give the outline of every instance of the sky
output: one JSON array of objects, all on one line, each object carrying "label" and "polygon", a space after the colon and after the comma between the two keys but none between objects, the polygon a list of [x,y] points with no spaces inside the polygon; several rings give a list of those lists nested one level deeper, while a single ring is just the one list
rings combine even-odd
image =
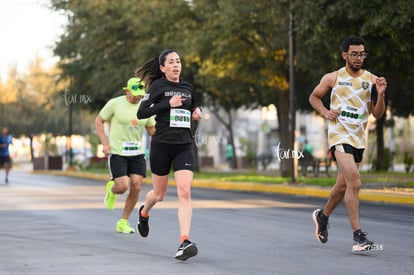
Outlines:
[{"label": "sky", "polygon": [[51,66],[59,60],[53,56],[53,47],[60,35],[64,33],[64,27],[66,23],[66,17],[62,14],[49,9],[49,0],[0,0],[0,74],[2,81],[6,81],[8,70],[15,65],[20,73],[25,73],[30,63],[36,59],[37,55],[44,59],[44,66]]}]

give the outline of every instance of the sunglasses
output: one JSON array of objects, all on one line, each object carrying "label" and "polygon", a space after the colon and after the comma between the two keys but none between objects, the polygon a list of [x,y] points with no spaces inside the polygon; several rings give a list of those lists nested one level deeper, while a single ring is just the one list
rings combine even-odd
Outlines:
[{"label": "sunglasses", "polygon": [[136,85],[132,85],[131,88],[131,89],[135,91],[142,90],[144,87],[144,85],[140,84]]}]

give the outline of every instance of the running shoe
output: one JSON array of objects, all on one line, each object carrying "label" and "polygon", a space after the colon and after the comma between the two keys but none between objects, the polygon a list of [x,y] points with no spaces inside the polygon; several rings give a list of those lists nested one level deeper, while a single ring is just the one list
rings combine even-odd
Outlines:
[{"label": "running shoe", "polygon": [[123,219],[119,219],[116,226],[116,232],[121,233],[128,234],[135,233],[135,231],[130,225],[128,221],[129,220]]},{"label": "running shoe", "polygon": [[144,204],[142,204],[139,209],[138,212],[139,215],[137,225],[137,230],[140,234],[143,237],[147,237],[149,233],[149,225],[148,223],[149,217],[146,218],[141,215],[141,212],[144,207]]},{"label": "running shoe", "polygon": [[107,182],[106,187],[106,193],[104,201],[105,206],[109,209],[113,210],[115,207],[117,196],[117,195],[112,192],[112,188],[114,184],[114,181],[111,180]]},{"label": "running shoe", "polygon": [[354,235],[354,240],[352,248],[353,253],[354,252],[358,252],[370,250],[374,243],[366,238],[367,234],[366,232],[359,232],[355,237]]},{"label": "running shoe", "polygon": [[319,242],[320,241],[322,243],[326,243],[328,240],[328,231],[329,225],[328,220],[324,221],[319,216],[322,210],[321,209],[317,209],[313,212],[312,216],[313,220],[315,223],[316,228],[315,231],[315,235]]},{"label": "running shoe", "polygon": [[193,243],[188,240],[184,240],[184,241],[179,247],[177,252],[175,256],[175,259],[179,260],[184,261],[191,257],[196,256],[198,252],[198,249],[195,243]]}]

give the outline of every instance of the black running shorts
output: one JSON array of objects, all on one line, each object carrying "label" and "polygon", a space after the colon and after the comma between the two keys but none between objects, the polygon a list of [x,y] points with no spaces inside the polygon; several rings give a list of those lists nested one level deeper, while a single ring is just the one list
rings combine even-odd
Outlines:
[{"label": "black running shorts", "polygon": [[10,163],[9,164],[11,163],[11,159],[10,156],[0,156],[0,166],[2,166],[6,163]]},{"label": "black running shorts", "polygon": [[364,149],[359,149],[352,146],[348,144],[339,144],[331,147],[330,150],[332,157],[333,160],[336,161],[335,155],[335,151],[337,150],[341,152],[347,153],[353,155],[354,159],[354,160],[356,163],[360,163],[361,162],[363,157]]},{"label": "black running shorts", "polygon": [[170,171],[172,165],[174,171],[183,170],[187,170],[194,171],[194,155],[192,145],[191,143],[181,144],[170,144],[151,141],[150,158],[151,172],[157,175],[161,176],[168,175]]},{"label": "black running shorts", "polygon": [[135,156],[130,156],[110,155],[108,158],[108,166],[110,173],[111,180],[123,176],[128,176],[132,174],[142,175],[140,176],[146,177],[146,162],[143,154]]}]

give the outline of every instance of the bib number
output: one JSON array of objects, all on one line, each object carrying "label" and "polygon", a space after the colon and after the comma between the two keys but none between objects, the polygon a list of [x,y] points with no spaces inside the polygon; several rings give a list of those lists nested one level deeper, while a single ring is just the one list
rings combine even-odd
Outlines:
[{"label": "bib number", "polygon": [[141,146],[141,142],[133,141],[125,141],[123,142],[122,143],[122,155],[125,156],[132,156],[142,154]]},{"label": "bib number", "polygon": [[170,127],[183,128],[190,128],[191,126],[191,112],[187,110],[183,109],[171,109],[170,112]]},{"label": "bib number", "polygon": [[358,108],[347,105],[343,105],[340,112],[339,120],[340,120],[347,123],[356,124],[361,124],[361,123],[363,120],[363,108]]}]

